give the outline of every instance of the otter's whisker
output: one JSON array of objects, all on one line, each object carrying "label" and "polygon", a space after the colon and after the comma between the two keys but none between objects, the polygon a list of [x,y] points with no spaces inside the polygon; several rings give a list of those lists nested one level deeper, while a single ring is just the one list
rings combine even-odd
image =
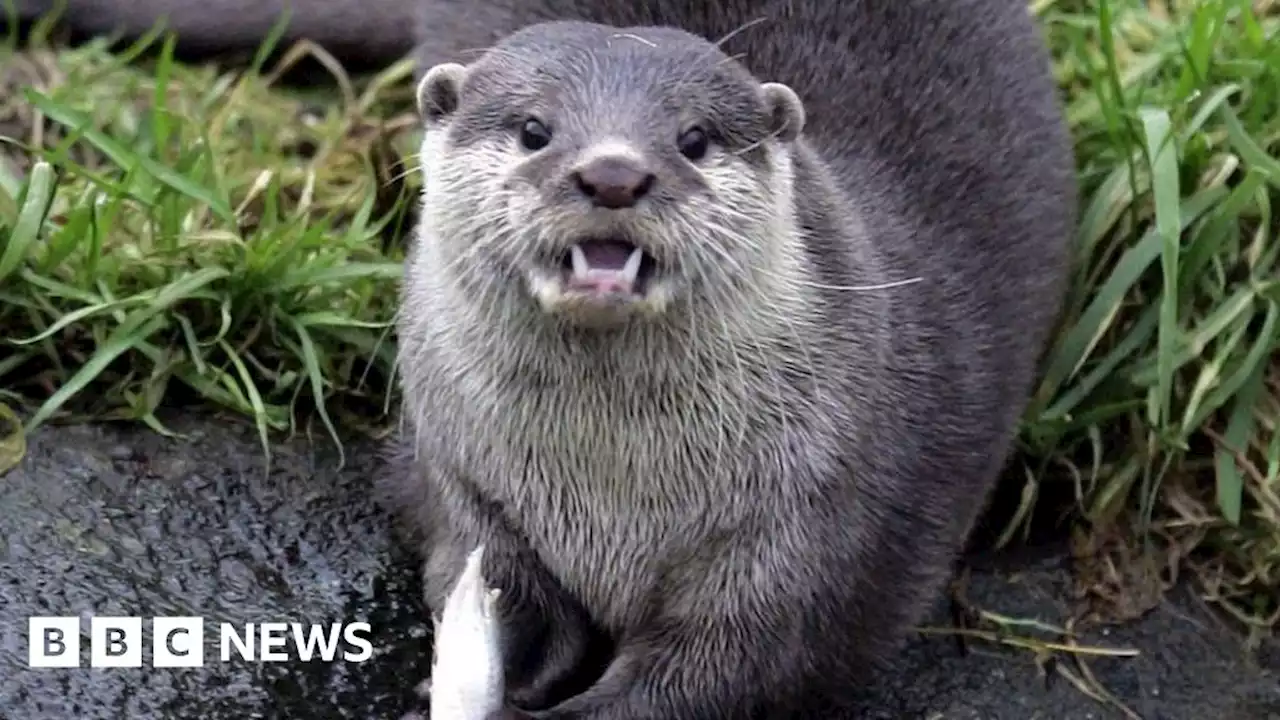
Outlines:
[{"label": "otter's whisker", "polygon": [[761,23],[770,21],[767,16],[761,16],[751,20],[747,21],[741,24],[736,28],[715,41],[712,45],[717,49],[721,48],[730,40],[741,33]]},{"label": "otter's whisker", "polygon": [[872,292],[897,288],[922,282],[923,278],[918,276],[914,278],[875,284],[863,285],[835,285],[819,283],[805,280],[797,280],[800,284],[817,289],[856,292]]},{"label": "otter's whisker", "polygon": [[383,183],[381,187],[387,187],[395,183],[420,172],[423,166],[420,163],[415,165],[404,165],[402,171],[394,174]]}]

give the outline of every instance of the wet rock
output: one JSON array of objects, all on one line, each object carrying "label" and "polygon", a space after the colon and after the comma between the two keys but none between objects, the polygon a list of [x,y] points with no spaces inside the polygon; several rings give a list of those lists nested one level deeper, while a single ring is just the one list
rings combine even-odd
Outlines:
[{"label": "wet rock", "polygon": [[[0,479],[0,720],[334,718],[395,719],[416,706],[414,688],[430,667],[430,622],[420,602],[415,559],[397,547],[385,515],[370,498],[369,483],[376,468],[377,448],[357,442],[346,447],[347,466],[340,471],[328,442],[274,446],[269,469],[251,427],[191,416],[169,424],[185,438],[166,439],[144,428],[111,426],[50,428],[32,436],[24,463]],[[1088,639],[1101,646],[1138,648],[1141,657],[1092,660],[1090,668],[1105,687],[1145,720],[1280,720],[1280,688],[1273,668],[1256,668],[1240,655],[1238,638],[1183,593],[1137,623]],[[205,665],[197,668],[154,668],[146,646],[142,668],[88,668],[89,651],[82,643],[80,668],[30,668],[27,664],[27,618],[32,615],[82,616],[111,614],[134,616],[201,616],[208,622],[370,623],[373,656],[363,662],[219,660],[216,631],[206,632]],[[964,655],[949,636],[928,636],[912,642],[893,667],[870,681],[865,720],[1083,720],[1126,716],[1089,698],[1062,678],[1047,687],[1028,653],[972,644]],[[1066,576],[1055,552],[976,572],[967,593],[975,605],[1004,614],[1056,622],[1063,616]]]},{"label": "wet rock", "polygon": [[[27,720],[78,718],[390,718],[413,697],[412,685],[429,671],[429,623],[420,603],[414,560],[395,548],[386,518],[371,502],[368,488],[377,448],[359,445],[348,448],[349,465],[340,473],[327,445],[313,453],[302,444],[274,448],[270,470],[251,430],[197,419],[173,424],[189,438],[175,441],[144,430],[104,426],[48,429],[32,437],[24,464],[0,479],[0,534],[8,543],[0,563],[0,717]],[[31,615],[82,616],[111,614],[134,616],[200,616],[211,622],[369,623],[375,655],[363,663],[218,661],[218,633],[207,630],[204,668],[152,668],[147,646],[142,668],[88,668],[88,621],[84,622],[81,668],[27,668],[27,617]]]}]

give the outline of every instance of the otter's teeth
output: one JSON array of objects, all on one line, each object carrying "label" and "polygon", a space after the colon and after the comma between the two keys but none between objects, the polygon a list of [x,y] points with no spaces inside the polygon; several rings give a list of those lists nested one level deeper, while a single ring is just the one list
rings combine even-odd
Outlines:
[{"label": "otter's teeth", "polygon": [[567,285],[574,290],[605,294],[620,293],[628,294],[635,292],[635,287],[644,257],[644,252],[638,248],[633,248],[627,256],[621,267],[616,266],[617,256],[613,257],[607,267],[597,267],[593,266],[586,250],[576,243],[569,250],[571,266]]},{"label": "otter's teeth", "polygon": [[586,277],[590,271],[590,265],[587,260],[584,252],[579,244],[574,244],[570,250],[573,274],[578,277]]},{"label": "otter's teeth", "polygon": [[643,258],[643,251],[637,247],[630,254],[621,272],[622,275],[630,286],[634,287],[637,280],[639,271]]}]

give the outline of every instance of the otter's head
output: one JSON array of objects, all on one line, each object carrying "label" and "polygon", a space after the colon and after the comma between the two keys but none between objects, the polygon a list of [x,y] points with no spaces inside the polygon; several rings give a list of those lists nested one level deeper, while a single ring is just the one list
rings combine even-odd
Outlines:
[{"label": "otter's head", "polygon": [[668,28],[620,28],[565,22],[531,26],[505,39],[471,65],[443,64],[432,67],[420,81],[416,98],[427,129],[422,151],[425,184],[422,243],[434,243],[435,269],[483,301],[522,305],[580,326],[607,327],[654,318],[701,304],[722,311],[726,303],[741,304],[742,290],[757,286],[778,256],[796,253],[779,245],[797,242],[791,197],[790,144],[797,140],[805,119],[799,97],[786,85],[760,82],[713,45],[688,33]]}]

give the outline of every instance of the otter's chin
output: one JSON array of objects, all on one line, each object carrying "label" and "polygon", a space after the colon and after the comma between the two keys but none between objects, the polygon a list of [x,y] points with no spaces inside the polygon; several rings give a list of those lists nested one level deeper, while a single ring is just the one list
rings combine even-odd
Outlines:
[{"label": "otter's chin", "polygon": [[530,270],[527,275],[531,292],[545,312],[584,327],[603,328],[620,326],[638,317],[654,317],[662,314],[670,301],[669,281],[659,273],[654,259],[641,248],[625,241],[613,239],[589,239],[576,243],[565,253],[558,266],[537,267]]}]

